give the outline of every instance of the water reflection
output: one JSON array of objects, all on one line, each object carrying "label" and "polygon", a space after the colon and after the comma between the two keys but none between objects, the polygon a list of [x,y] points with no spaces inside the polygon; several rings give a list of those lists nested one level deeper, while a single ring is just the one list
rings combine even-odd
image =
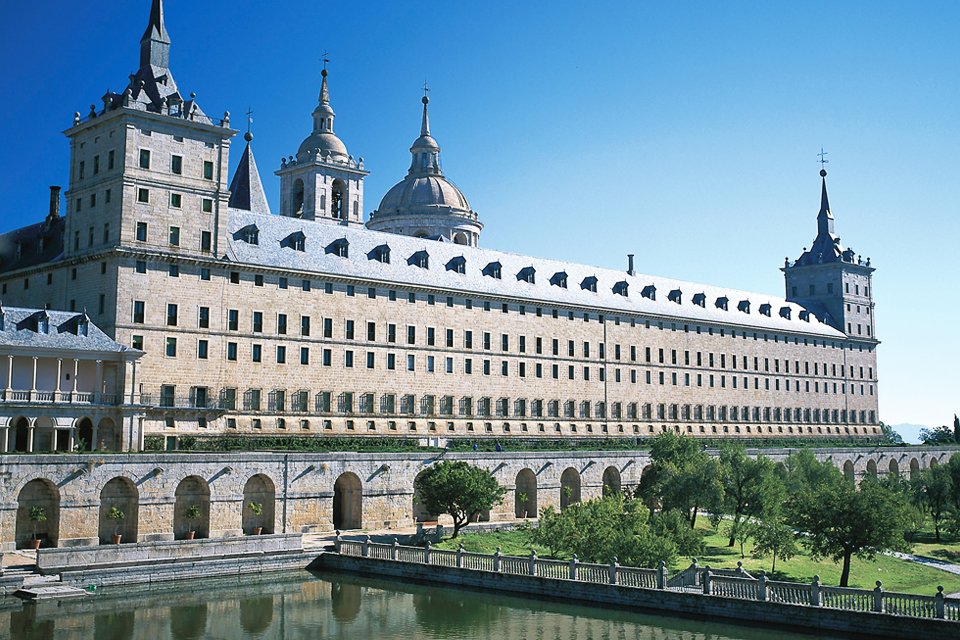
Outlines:
[{"label": "water reflection", "polygon": [[[651,615],[494,594],[341,575],[301,573],[197,582],[142,589],[102,589],[95,595],[67,601],[23,604],[13,598],[0,599],[0,640],[198,640],[202,638],[241,640],[281,640],[307,638],[402,640],[413,638],[429,640],[520,640],[535,639],[724,640],[731,639],[758,640],[771,637],[771,630]],[[779,640],[797,640],[811,637],[776,631]]]}]

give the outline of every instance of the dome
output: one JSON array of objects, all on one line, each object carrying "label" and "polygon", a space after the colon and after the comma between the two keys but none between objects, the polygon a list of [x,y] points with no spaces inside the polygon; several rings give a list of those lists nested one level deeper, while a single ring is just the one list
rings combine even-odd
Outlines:
[{"label": "dome", "polygon": [[408,176],[389,190],[383,198],[377,210],[377,215],[386,215],[412,213],[432,213],[431,209],[442,208],[460,210],[466,212],[470,212],[470,205],[460,190],[442,175],[430,175],[428,176]]},{"label": "dome", "polygon": [[348,155],[347,150],[343,142],[333,133],[322,131],[318,131],[313,133],[302,142],[298,150],[298,155],[306,152],[308,153],[316,149],[336,155],[345,157]]}]

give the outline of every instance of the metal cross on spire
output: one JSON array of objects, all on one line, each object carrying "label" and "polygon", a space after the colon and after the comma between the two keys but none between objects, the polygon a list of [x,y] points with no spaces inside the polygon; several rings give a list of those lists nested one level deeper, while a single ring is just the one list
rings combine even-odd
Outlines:
[{"label": "metal cross on spire", "polygon": [[250,133],[253,120],[253,116],[254,112],[252,111],[252,107],[248,107],[247,116],[248,123],[247,132]]},{"label": "metal cross on spire", "polygon": [[326,71],[327,69],[327,65],[330,61],[329,56],[329,52],[325,49],[322,56],[321,60],[323,65],[323,70]]},{"label": "metal cross on spire", "polygon": [[425,79],[424,83],[422,88],[424,93],[424,97],[428,97],[428,94],[430,90],[427,80]]},{"label": "metal cross on spire", "polygon": [[828,155],[828,152],[825,152],[821,146],[821,151],[817,154],[819,158],[818,162],[821,164],[821,168],[824,169],[825,164],[829,163],[829,160],[825,159],[825,156]]}]

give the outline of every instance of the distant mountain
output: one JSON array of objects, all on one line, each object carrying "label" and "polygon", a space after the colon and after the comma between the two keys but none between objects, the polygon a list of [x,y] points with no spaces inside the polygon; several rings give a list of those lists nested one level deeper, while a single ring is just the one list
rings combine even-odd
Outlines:
[{"label": "distant mountain", "polygon": [[925,425],[913,424],[898,424],[889,426],[901,435],[905,443],[918,444],[920,443],[920,438],[919,434],[921,429],[928,429],[932,428]]}]

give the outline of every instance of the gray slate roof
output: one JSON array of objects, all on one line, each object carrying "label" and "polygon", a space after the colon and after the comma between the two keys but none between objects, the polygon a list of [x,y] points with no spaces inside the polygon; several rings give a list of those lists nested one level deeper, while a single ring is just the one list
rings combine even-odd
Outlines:
[{"label": "gray slate roof", "polygon": [[[77,326],[85,317],[84,313],[0,306],[0,314],[3,318],[0,333],[0,347],[17,347],[35,349],[46,349],[67,350],[89,352],[142,353],[112,339],[87,318],[87,335],[79,335]],[[49,321],[49,333],[44,334],[38,331],[39,322],[45,314]]]},{"label": "gray slate roof", "polygon": [[[479,295],[527,299],[533,304],[554,304],[593,308],[606,313],[618,311],[677,319],[682,322],[702,322],[762,330],[810,334],[831,339],[843,339],[845,335],[821,321],[806,308],[778,297],[652,276],[582,265],[387,233],[277,216],[266,216],[232,209],[228,210],[228,261],[310,272],[322,276],[358,278]],[[252,225],[259,229],[259,242],[256,246],[243,241],[240,230]],[[429,256],[427,269],[408,262],[410,256],[424,250]],[[305,251],[295,250],[288,238],[299,232],[305,236]],[[382,245],[389,246],[389,264],[376,259]],[[583,281],[596,277],[596,292],[581,287]],[[348,258],[341,257],[335,248],[345,241],[348,245]],[[553,276],[565,271],[567,288],[550,283],[563,280]],[[459,256],[465,260],[464,274],[454,267]],[[488,266],[499,262],[501,278],[491,277],[496,270]]]},{"label": "gray slate roof", "polygon": [[230,185],[231,196],[229,202],[229,207],[265,215],[270,215],[270,208],[263,187],[249,139]]}]

